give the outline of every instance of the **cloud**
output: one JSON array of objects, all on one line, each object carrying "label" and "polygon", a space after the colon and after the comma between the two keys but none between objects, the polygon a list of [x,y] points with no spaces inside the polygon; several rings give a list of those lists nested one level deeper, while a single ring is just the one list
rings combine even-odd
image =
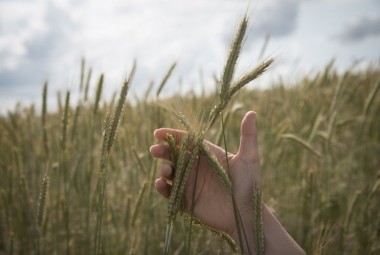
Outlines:
[{"label": "cloud", "polygon": [[[52,109],[56,108],[55,99],[55,94],[57,89],[62,91],[62,85],[67,87],[71,84],[67,81],[71,78],[69,70],[66,65],[68,56],[72,55],[73,38],[70,36],[77,26],[70,14],[63,6],[54,1],[24,2],[19,1],[16,3],[9,4],[3,10],[0,5],[0,18],[2,27],[0,29],[0,114],[4,114],[8,109],[12,109],[16,102],[22,102],[23,107],[33,103],[40,104],[42,85],[45,80],[49,81],[48,107]],[[75,61],[69,60],[71,66],[76,65],[79,70],[79,61]]]},{"label": "cloud", "polygon": [[269,33],[273,37],[281,37],[286,36],[292,34],[296,30],[298,14],[299,14],[299,6],[302,1],[290,0],[274,0],[270,1],[266,1],[261,8],[259,8],[250,16],[254,17],[254,25],[253,32],[257,35],[264,35]]},{"label": "cloud", "polygon": [[[0,63],[0,88],[5,88],[11,86],[27,86],[39,84],[45,79],[49,72],[53,70],[55,63],[60,57],[67,47],[67,45],[70,41],[69,32],[73,24],[65,13],[53,3],[49,2],[45,5],[42,5],[33,12],[24,11],[16,18],[6,20],[5,24],[11,28],[6,31],[2,30],[0,34],[0,59],[2,59]],[[33,5],[29,3],[18,4],[16,8],[12,12],[17,13],[17,10],[28,10]],[[31,15],[31,18],[26,18]]]},{"label": "cloud", "polygon": [[18,2],[2,2],[0,5],[0,69],[13,70],[17,68],[21,59],[27,54],[26,43],[41,36],[47,28],[43,25],[41,4],[37,2],[32,5]]},{"label": "cloud", "polygon": [[337,37],[343,42],[355,42],[363,40],[372,37],[380,36],[380,17],[363,17],[355,19],[349,22],[344,29]]},{"label": "cloud", "polygon": [[[305,35],[300,35],[297,24],[302,16],[310,16],[310,11],[322,14],[320,9],[301,8],[307,2],[313,1],[318,8],[319,3],[328,4],[328,0],[269,0],[261,1],[211,0],[207,1],[201,0],[108,0],[32,0],[0,0],[0,110],[4,104],[2,98],[15,98],[23,101],[26,95],[36,92],[35,100],[40,98],[41,85],[45,79],[49,79],[49,91],[62,90],[71,86],[76,93],[79,76],[80,57],[85,56],[87,66],[93,67],[93,87],[95,78],[101,73],[105,73],[106,93],[111,94],[118,89],[122,80],[130,69],[133,59],[137,58],[137,72],[130,92],[141,95],[152,79],[159,81],[173,61],[178,61],[178,65],[164,90],[168,91],[177,89],[181,76],[184,82],[181,91],[188,89],[199,89],[200,69],[205,74],[206,84],[213,85],[212,74],[220,72],[232,37],[241,17],[247,12],[250,19],[250,24],[244,53],[240,59],[241,71],[253,66],[266,34],[272,35],[268,51],[272,52],[270,46],[275,50],[286,41],[291,46],[298,39],[300,44],[304,42]],[[327,36],[324,29],[317,35],[323,39]],[[292,55],[287,48],[283,55],[287,58]],[[336,19],[344,20],[338,12]],[[361,0],[333,0],[353,2]],[[29,93],[20,94],[20,89]]]},{"label": "cloud", "polygon": [[[252,25],[249,31],[248,39],[260,43],[268,32],[274,37],[285,37],[295,31],[298,12],[298,6],[302,0],[269,0],[258,3],[255,7],[249,8],[248,1],[214,0],[207,1],[197,0],[192,1],[184,0],[173,1],[169,0],[133,0],[129,1],[113,0],[106,2],[98,0],[91,1],[43,0],[36,0],[32,3],[28,1],[7,2],[6,10],[0,6],[0,91],[1,95],[15,93],[17,87],[37,92],[35,98],[39,98],[40,87],[45,79],[49,79],[49,90],[59,89],[66,82],[74,77],[76,82],[79,71],[79,60],[83,55],[94,70],[94,79],[99,72],[106,72],[105,80],[109,85],[108,93],[112,93],[122,80],[134,58],[138,59],[138,67],[132,91],[138,94],[145,90],[151,79],[159,80],[173,61],[180,61],[166,89],[176,88],[181,77],[186,78],[182,88],[192,88],[198,83],[200,69],[208,75],[219,72],[234,30],[241,16],[249,9]],[[248,43],[246,49],[251,48],[253,43]],[[7,15],[1,15],[1,8]]]},{"label": "cloud", "polygon": [[[261,1],[255,6],[250,8],[248,15],[250,19],[250,26],[247,32],[247,40],[245,43],[245,49],[249,50],[255,47],[260,47],[265,38],[269,35],[272,41],[278,39],[286,38],[293,35],[296,31],[300,10],[300,5],[306,0],[270,0],[266,1]],[[226,34],[229,30],[224,31],[225,36],[223,42],[227,46],[231,40],[231,33]]]}]

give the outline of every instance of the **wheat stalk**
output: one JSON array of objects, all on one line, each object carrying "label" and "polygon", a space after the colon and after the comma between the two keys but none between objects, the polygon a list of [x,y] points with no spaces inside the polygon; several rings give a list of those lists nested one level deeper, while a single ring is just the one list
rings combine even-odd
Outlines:
[{"label": "wheat stalk", "polygon": [[156,97],[160,97],[159,96],[162,91],[162,90],[166,84],[172,73],[175,68],[177,63],[175,61],[170,67],[162,80],[158,88],[156,93]]},{"label": "wheat stalk", "polygon": [[118,126],[121,115],[123,109],[126,96],[128,92],[129,86],[134,76],[136,68],[136,62],[134,62],[129,78],[124,82],[115,111],[111,126],[107,148],[108,153],[109,152],[112,146],[115,139]]},{"label": "wheat stalk", "polygon": [[233,251],[235,253],[239,252],[238,251],[238,247],[235,241],[231,236],[224,232],[217,229],[213,228],[206,224],[201,221],[200,219],[193,215],[189,215],[188,213],[183,212],[181,215],[185,221],[190,222],[190,221],[195,225],[212,233],[222,238],[229,246]]},{"label": "wheat stalk", "polygon": [[215,173],[219,178],[221,182],[228,190],[228,191],[232,192],[232,186],[231,181],[222,165],[221,165],[219,161],[216,157],[204,143],[201,148],[202,155],[204,155],[206,159],[207,162],[214,171]]},{"label": "wheat stalk", "polygon": [[66,140],[68,121],[69,107],[70,95],[70,91],[67,91],[66,96],[65,102],[64,113],[62,117],[61,125],[62,129],[61,136],[60,144],[62,151],[65,151],[66,147]]},{"label": "wheat stalk", "polygon": [[44,216],[44,213],[46,205],[46,201],[49,183],[49,179],[48,176],[45,175],[42,179],[39,196],[38,201],[37,213],[36,222],[38,227],[41,227]]},{"label": "wheat stalk", "polygon": [[229,55],[226,62],[220,85],[220,100],[222,101],[226,99],[229,95],[230,85],[233,78],[234,73],[236,64],[240,54],[247,27],[248,21],[248,20],[247,16],[245,16],[240,23],[238,31],[231,45]]},{"label": "wheat stalk", "polygon": [[199,155],[199,151],[203,141],[204,137],[202,133],[198,134],[196,139],[195,140],[195,144],[191,149],[191,153],[188,160],[187,165],[183,173],[181,180],[181,182],[177,196],[175,204],[175,211],[179,212],[178,211],[182,203],[183,195],[185,187],[189,174],[193,167],[196,159]]},{"label": "wheat stalk", "polygon": [[45,82],[43,87],[42,106],[42,115],[41,119],[42,123],[42,134],[43,138],[44,152],[47,159],[49,156],[49,151],[48,140],[46,124],[47,106],[47,94],[48,84],[49,83]]},{"label": "wheat stalk", "polygon": [[238,80],[233,84],[229,92],[228,96],[231,97],[238,91],[247,84],[261,76],[268,68],[274,61],[274,60],[275,59],[271,58],[262,63],[258,66],[249,72],[245,74]]},{"label": "wheat stalk", "polygon": [[83,89],[84,84],[84,80],[85,64],[85,60],[83,57],[81,60],[80,76],[80,91],[84,90]]},{"label": "wheat stalk", "polygon": [[219,86],[219,101],[214,107],[211,111],[209,117],[209,127],[211,126],[225,109],[227,106],[233,95],[247,84],[257,78],[266,71],[269,66],[274,62],[274,59],[269,59],[265,61],[261,64],[252,70],[243,75],[240,79],[233,83],[233,76],[242,46],[244,37],[246,32],[248,21],[247,15],[245,16],[240,23],[239,28],[233,41],[231,45],[230,52],[223,70],[222,78],[220,79]]},{"label": "wheat stalk", "polygon": [[104,76],[102,73],[101,76],[99,78],[97,87],[96,92],[95,100],[94,104],[93,113],[95,116],[98,110],[99,106],[99,104],[100,100],[103,86]]},{"label": "wheat stalk", "polygon": [[41,117],[42,127],[45,127],[46,123],[47,104],[47,91],[48,85],[47,81],[46,81],[43,86],[42,104],[42,112]]},{"label": "wheat stalk", "polygon": [[71,140],[71,141],[75,141],[74,140],[76,133],[78,124],[78,120],[81,107],[81,106],[82,105],[78,104],[75,111],[74,116],[72,127]]},{"label": "wheat stalk", "polygon": [[121,116],[125,101],[129,86],[133,78],[135,72],[136,66],[136,62],[134,62],[129,78],[125,81],[122,88],[120,93],[118,102],[112,120],[109,113],[107,114],[103,136],[103,142],[100,161],[100,167],[98,183],[97,219],[96,223],[95,244],[95,254],[100,254],[101,250],[101,235],[103,215],[103,208],[105,197],[107,174],[107,165],[109,154],[116,136],[117,131]]},{"label": "wheat stalk", "polygon": [[256,251],[257,255],[263,255],[264,253],[264,232],[263,227],[262,210],[262,206],[261,191],[258,185],[254,185],[253,190],[253,206],[254,218],[255,226],[254,224],[255,230],[255,243]]},{"label": "wheat stalk", "polygon": [[168,209],[168,222],[171,223],[175,220],[178,210],[178,205],[176,205],[178,194],[181,186],[183,185],[182,180],[186,167],[186,158],[188,150],[188,146],[190,142],[193,138],[191,134],[187,134],[184,138],[183,142],[179,150],[177,163],[176,161],[175,164],[175,168],[176,172],[174,173],[173,184],[169,200]]},{"label": "wheat stalk", "polygon": [[293,134],[283,134],[279,137],[295,141],[296,142],[301,145],[309,151],[311,152],[319,158],[321,157],[321,153],[317,151],[317,150],[313,148],[311,144],[299,137]]},{"label": "wheat stalk", "polygon": [[134,225],[140,208],[143,200],[143,196],[147,187],[148,182],[146,181],[144,181],[139,191],[132,215],[132,219],[131,222],[132,226]]},{"label": "wheat stalk", "polygon": [[[171,159],[172,162],[177,162],[178,160],[178,156],[179,152],[178,151],[177,144],[174,137],[170,134],[166,134],[166,140],[169,146]],[[172,167],[175,167],[174,163],[172,163]],[[172,170],[175,171],[175,169]]]},{"label": "wheat stalk", "polygon": [[91,67],[88,71],[85,85],[84,99],[86,102],[88,98],[88,94],[90,82],[92,73],[92,69]]},{"label": "wheat stalk", "polygon": [[[228,56],[219,85],[219,101],[210,112],[208,122],[207,128],[202,130],[197,134],[191,124],[183,113],[166,107],[176,118],[179,123],[186,129],[187,133],[184,138],[182,146],[178,149],[173,137],[166,136],[173,160],[177,159],[173,164],[173,168],[175,172],[173,183],[168,205],[168,221],[165,238],[165,254],[168,254],[173,225],[173,221],[177,214],[180,203],[181,204],[183,191],[189,171],[193,168],[195,158],[200,151],[210,166],[219,178],[221,182],[231,194],[234,206],[234,213],[239,235],[240,244],[243,252],[241,229],[243,230],[246,242],[248,242],[244,230],[244,226],[241,226],[240,214],[237,208],[230,178],[216,157],[203,142],[203,134],[200,140],[200,135],[210,128],[219,116],[221,116],[231,100],[233,96],[237,92],[247,84],[258,77],[267,70],[274,60],[270,59],[265,61],[251,71],[247,73],[235,82],[232,81],[240,51],[242,46],[247,27],[248,20],[246,15],[241,22],[236,35],[231,45],[231,49]],[[258,245],[258,252],[263,251],[261,207],[255,199],[257,231]],[[197,137],[193,151],[190,155],[189,161],[185,164],[185,156],[188,150],[187,148],[190,141],[193,141],[195,136]],[[254,199],[260,195],[260,191],[255,189]],[[222,125],[224,133],[224,123],[222,117]],[[225,145],[226,156],[227,158],[227,148]],[[227,170],[228,168],[228,157],[227,160]],[[226,144],[224,134],[224,143]],[[261,197],[257,198],[261,201]]]}]

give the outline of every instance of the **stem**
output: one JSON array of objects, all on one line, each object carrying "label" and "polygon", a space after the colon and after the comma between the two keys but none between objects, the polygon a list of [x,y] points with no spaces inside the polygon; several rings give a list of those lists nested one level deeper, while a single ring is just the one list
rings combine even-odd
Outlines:
[{"label": "stem", "polygon": [[192,230],[193,216],[194,216],[195,202],[196,184],[197,184],[198,174],[200,162],[200,157],[198,157],[198,159],[195,178],[193,189],[192,198],[191,208],[190,219],[189,231],[188,240],[187,254],[189,255],[190,253],[190,243]]},{"label": "stem", "polygon": [[[235,196],[233,190],[233,188],[231,188],[231,198],[233,203],[234,215],[236,225],[238,234],[239,242],[242,254],[244,254],[244,249],[242,237],[241,232],[241,227],[243,228],[243,232],[245,241],[246,241],[247,247],[249,254],[251,254],[249,247],[247,238],[246,234],[241,218],[239,211],[237,207]],[[228,153],[226,140],[225,131],[224,127],[225,127],[223,114],[221,114],[222,128],[223,140],[225,152],[226,161],[227,165],[227,173],[231,182],[232,183],[230,171],[229,166]]]}]

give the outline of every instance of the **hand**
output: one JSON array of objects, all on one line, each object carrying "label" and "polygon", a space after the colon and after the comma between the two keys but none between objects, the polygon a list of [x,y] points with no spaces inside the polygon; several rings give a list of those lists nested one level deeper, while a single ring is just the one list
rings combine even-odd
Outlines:
[{"label": "hand", "polygon": [[[244,245],[244,250],[254,252],[253,241],[253,220],[252,197],[254,185],[260,185],[260,164],[257,139],[256,122],[256,112],[248,112],[244,117],[241,123],[241,136],[239,149],[236,155],[227,153],[227,161],[225,150],[207,141],[203,141],[210,150],[220,161],[225,170],[229,171],[236,203],[245,229],[248,242],[248,246]],[[196,174],[197,163],[195,163],[193,168],[190,173],[186,184],[184,193],[185,201],[185,209],[190,213],[192,206],[193,191],[195,195],[194,202],[194,215],[204,223],[214,228],[225,232],[238,241],[238,236],[235,219],[231,194],[222,184],[217,176],[201,154],[199,162],[198,175],[195,190],[194,186]],[[286,244],[298,246],[286,232],[274,216],[264,205],[263,211],[263,215],[265,239],[266,251],[273,254],[277,251],[281,251],[286,253]],[[157,179],[155,184],[158,192],[165,197],[170,197],[171,185],[167,182],[173,180],[173,173],[170,164],[163,164],[160,169],[161,177]],[[151,146],[150,151],[153,157],[170,161],[170,153],[169,146],[165,143]],[[180,139],[187,133],[183,131],[165,128],[155,130],[154,135],[159,141],[166,142],[166,134],[170,134]],[[277,233],[267,233],[267,231],[280,231]],[[297,254],[294,249],[288,254]],[[278,242],[280,249],[276,249],[276,242]]]},{"label": "hand", "polygon": [[[236,234],[236,226],[231,196],[227,189],[222,185],[218,177],[213,170],[208,164],[205,158],[201,156],[195,193],[195,202],[194,215],[198,217],[204,223],[212,227],[223,231],[231,235]],[[254,183],[259,183],[259,160],[255,122],[256,113],[252,112],[248,112],[244,118],[241,125],[241,141],[239,150],[236,155],[228,154],[228,161],[232,184],[238,207],[240,211],[252,216],[251,209],[251,202]],[[171,187],[166,180],[172,180],[172,170],[169,164],[163,164],[160,169],[161,178],[156,180],[156,190],[165,197],[169,197]],[[194,189],[194,183],[197,164],[195,164],[189,176],[184,192],[186,209],[190,212],[191,206],[192,196]],[[162,143],[151,147],[150,151],[153,156],[161,159],[170,160],[170,152],[167,144]],[[175,137],[183,137],[185,133],[182,131],[164,128],[155,130],[154,136],[159,140],[164,142],[167,133],[171,134]],[[221,162],[224,169],[227,169],[227,161],[225,157],[225,151],[221,148],[209,142],[205,141],[210,150]]]}]

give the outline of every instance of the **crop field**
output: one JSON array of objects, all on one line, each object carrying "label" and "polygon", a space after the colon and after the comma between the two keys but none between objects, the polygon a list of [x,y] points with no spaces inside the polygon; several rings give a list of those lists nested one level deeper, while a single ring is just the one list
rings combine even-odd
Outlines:
[{"label": "crop field", "polygon": [[[152,158],[149,152],[150,146],[158,142],[153,138],[153,131],[160,127],[181,127],[162,105],[183,109],[184,115],[208,114],[218,99],[217,84],[214,93],[190,93],[161,99],[160,93],[172,70],[155,86],[146,91],[147,100],[139,98],[132,104],[128,94],[128,86],[134,86],[132,69],[119,95],[108,101],[102,100],[103,74],[95,80],[85,80],[89,70],[82,68],[82,78],[79,84],[81,95],[78,101],[71,100],[69,91],[57,95],[58,110],[54,112],[46,110],[48,83],[41,87],[42,105],[16,109],[0,117],[0,254],[163,254],[167,220],[167,201],[155,191],[154,184],[161,162]],[[230,151],[234,153],[238,149],[240,120],[248,110],[257,111],[257,119],[261,164],[263,201],[274,210],[275,214],[288,231],[308,254],[380,254],[380,69],[378,63],[361,69],[356,67],[339,74],[332,63],[315,75],[305,77],[296,84],[288,84],[284,81],[274,84],[269,88],[261,90],[242,88],[231,100],[224,111],[224,126],[218,118],[205,135],[205,139],[223,146],[221,137],[224,132]],[[203,227],[192,227],[191,241],[187,242],[189,227],[188,220],[177,217],[174,223],[170,254],[232,254],[231,250],[225,239]]]}]

